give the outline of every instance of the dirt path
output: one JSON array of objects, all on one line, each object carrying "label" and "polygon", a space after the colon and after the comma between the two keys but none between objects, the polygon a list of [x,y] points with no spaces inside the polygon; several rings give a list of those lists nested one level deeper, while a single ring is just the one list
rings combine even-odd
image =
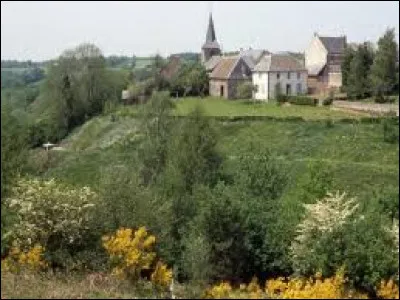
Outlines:
[{"label": "dirt path", "polygon": [[337,100],[333,102],[333,108],[335,108],[349,110],[362,112],[366,112],[373,115],[383,115],[387,114],[391,112],[395,112],[397,117],[398,115],[399,117],[399,105],[397,104],[388,104],[370,103],[366,103],[354,101],[347,101]]}]

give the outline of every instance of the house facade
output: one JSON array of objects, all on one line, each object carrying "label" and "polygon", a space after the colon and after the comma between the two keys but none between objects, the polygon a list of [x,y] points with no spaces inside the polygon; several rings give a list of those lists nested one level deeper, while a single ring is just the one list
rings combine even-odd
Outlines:
[{"label": "house facade", "polygon": [[341,64],[343,60],[346,46],[346,36],[336,37],[323,37],[315,33],[313,38],[305,53],[305,65],[308,71],[308,92],[313,94],[326,92],[331,89],[339,89],[342,85],[342,81]]},{"label": "house facade", "polygon": [[276,98],[277,89],[279,89],[281,94],[290,95],[298,95],[307,93],[307,70],[300,62],[290,55],[282,54],[271,54],[263,57],[253,69],[252,78],[253,85],[255,85],[257,89],[254,93],[254,98],[258,100],[267,101]]},{"label": "house facade", "polygon": [[210,74],[209,92],[211,96],[222,97],[228,99],[233,99],[237,98],[237,87],[241,84],[247,82],[251,83],[252,79],[250,67],[246,63],[243,58],[239,56],[233,57],[222,57],[221,60]]}]

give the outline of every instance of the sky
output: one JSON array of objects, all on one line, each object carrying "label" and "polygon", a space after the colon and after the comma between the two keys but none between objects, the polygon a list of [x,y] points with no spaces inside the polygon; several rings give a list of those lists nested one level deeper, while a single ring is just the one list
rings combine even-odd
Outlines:
[{"label": "sky", "polygon": [[59,1],[15,2],[1,1],[1,59],[31,60],[36,61],[56,58],[66,49],[70,49],[84,42],[94,43],[107,55],[149,56],[158,53],[164,56],[174,53],[185,52],[199,52],[205,39],[209,14],[212,10],[217,39],[224,51],[232,51],[250,47],[268,50],[272,52],[285,51],[304,52],[315,31],[324,36],[334,36],[347,35],[347,42],[362,42],[366,40],[376,42],[388,27],[394,27],[398,43],[399,27],[399,1],[393,1],[303,1],[254,2],[250,1],[138,1],[134,2],[114,1],[77,1],[65,2]]}]

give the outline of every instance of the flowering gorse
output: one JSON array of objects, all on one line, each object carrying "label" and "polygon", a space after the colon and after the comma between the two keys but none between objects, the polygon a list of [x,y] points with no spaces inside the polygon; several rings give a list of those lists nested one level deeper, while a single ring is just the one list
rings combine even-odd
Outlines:
[{"label": "flowering gorse", "polygon": [[383,280],[381,282],[377,289],[377,293],[378,297],[385,299],[399,299],[399,287],[392,279],[387,281]]},{"label": "flowering gorse", "polygon": [[2,271],[6,271],[17,272],[24,268],[36,271],[46,269],[48,266],[47,262],[44,260],[43,256],[45,248],[38,244],[33,247],[27,251],[22,251],[17,247],[11,248],[9,253],[7,257],[2,260],[2,266],[1,264]]},{"label": "flowering gorse", "polygon": [[152,272],[151,279],[152,283],[156,285],[157,286],[165,288],[170,286],[172,279],[172,270],[168,269],[166,265],[161,262],[158,262],[153,273]]},{"label": "flowering gorse", "polygon": [[[112,274],[122,278],[127,278],[134,281],[139,279],[142,270],[151,270],[156,258],[156,254],[153,249],[156,241],[155,236],[148,234],[148,233],[145,227],[141,227],[135,231],[129,228],[121,228],[113,235],[103,237],[103,245],[110,256],[110,262],[113,267]],[[172,277],[172,271],[167,268],[168,267],[159,261],[156,265],[151,277],[152,282],[159,287],[167,287],[171,283]]]},{"label": "flowering gorse", "polygon": [[84,230],[88,229],[87,224],[92,209],[98,196],[87,187],[81,188],[74,188],[58,183],[53,179],[45,181],[34,179],[27,179],[21,178],[12,191],[12,196],[4,201],[16,213],[18,220],[6,235],[11,237],[18,246],[23,248],[30,247],[34,244],[39,243],[45,246],[51,236],[59,238],[57,244],[69,244],[80,238]]},{"label": "flowering gorse", "polygon": [[276,279],[268,280],[266,284],[266,290],[270,297],[288,299],[330,299],[357,298],[359,299],[368,297],[364,294],[358,293],[354,291],[349,291],[345,286],[346,278],[345,280],[343,269],[341,269],[333,277],[322,279],[321,273],[317,273],[314,278],[298,278],[286,279],[281,277]]}]

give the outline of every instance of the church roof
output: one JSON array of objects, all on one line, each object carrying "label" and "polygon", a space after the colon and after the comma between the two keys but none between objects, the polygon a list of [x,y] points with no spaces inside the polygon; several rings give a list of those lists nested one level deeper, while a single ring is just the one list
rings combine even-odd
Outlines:
[{"label": "church roof", "polygon": [[220,48],[220,46],[217,41],[215,32],[214,25],[212,17],[212,15],[210,12],[208,28],[207,30],[206,37],[205,45],[204,43],[203,48]]}]

